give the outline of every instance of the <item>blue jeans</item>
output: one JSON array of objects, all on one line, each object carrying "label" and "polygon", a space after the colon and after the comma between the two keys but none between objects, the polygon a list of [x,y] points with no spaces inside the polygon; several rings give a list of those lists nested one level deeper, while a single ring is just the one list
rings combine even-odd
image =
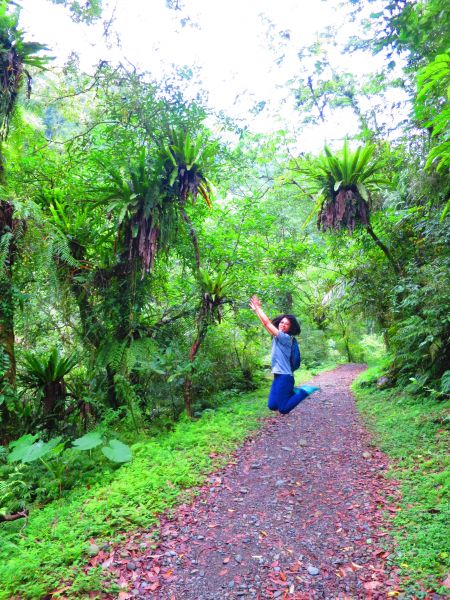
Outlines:
[{"label": "blue jeans", "polygon": [[274,377],[270,391],[268,401],[268,408],[271,410],[277,410],[282,414],[287,414],[311,393],[300,388],[299,389],[298,393],[294,393],[294,378],[292,375],[282,374],[274,374]]}]

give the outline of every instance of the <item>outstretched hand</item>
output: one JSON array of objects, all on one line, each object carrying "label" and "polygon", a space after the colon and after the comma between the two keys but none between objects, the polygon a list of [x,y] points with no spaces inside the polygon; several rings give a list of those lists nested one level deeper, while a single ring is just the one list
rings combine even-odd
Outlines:
[{"label": "outstretched hand", "polygon": [[256,311],[259,308],[261,308],[261,304],[258,297],[255,295],[253,295],[250,301],[249,305],[251,309]]}]

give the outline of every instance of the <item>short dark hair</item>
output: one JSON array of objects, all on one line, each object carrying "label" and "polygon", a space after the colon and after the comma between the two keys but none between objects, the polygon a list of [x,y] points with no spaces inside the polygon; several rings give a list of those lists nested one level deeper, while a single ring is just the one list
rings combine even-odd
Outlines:
[{"label": "short dark hair", "polygon": [[295,316],[290,314],[283,314],[276,317],[272,320],[272,324],[278,329],[279,323],[283,318],[287,318],[290,322],[290,328],[288,333],[293,336],[299,335],[301,331],[300,325]]}]

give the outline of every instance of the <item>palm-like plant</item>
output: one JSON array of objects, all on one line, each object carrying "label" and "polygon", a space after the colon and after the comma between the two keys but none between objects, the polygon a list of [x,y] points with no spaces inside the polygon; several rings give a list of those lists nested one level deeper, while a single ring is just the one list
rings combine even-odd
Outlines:
[{"label": "palm-like plant", "polygon": [[19,15],[18,10],[11,13],[8,9],[10,4],[7,0],[0,0],[0,143],[6,139],[8,132],[10,118],[13,111],[24,73],[27,77],[28,91],[30,91],[30,76],[26,70],[26,65],[42,68],[49,59],[37,56],[36,52],[48,49],[42,44],[24,41],[22,31],[17,28]]},{"label": "palm-like plant", "polygon": [[203,197],[207,205],[211,206],[212,185],[205,173],[211,168],[218,147],[213,143],[206,143],[202,138],[192,139],[189,133],[185,133],[181,130],[169,129],[169,145],[163,144],[157,159],[152,161],[143,148],[134,164],[127,172],[108,167],[109,184],[106,188],[109,212],[117,214],[119,229],[129,260],[141,259],[143,271],[152,270],[157,251],[167,249],[177,231],[180,217],[187,223],[196,255],[197,268],[200,268],[198,245],[195,233],[185,209],[185,204],[190,197],[194,203],[199,194]]},{"label": "palm-like plant", "polygon": [[[8,10],[11,4],[10,0],[0,0],[0,184],[4,183],[4,169],[3,146],[8,134],[10,120],[12,116],[22,82],[24,72],[27,76],[29,94],[31,78],[25,69],[26,65],[42,67],[47,59],[36,56],[36,52],[46,48],[41,44],[25,42],[23,38],[23,33],[17,28],[19,15],[18,9],[13,12]],[[16,371],[14,329],[14,306],[12,294],[12,268],[15,256],[14,234],[15,224],[13,203],[0,197],[0,245],[5,246],[5,235],[8,246],[4,262],[5,267],[3,275],[0,279],[0,356],[7,356],[9,367],[4,376],[0,376],[0,391],[6,389],[4,385],[15,386]],[[0,419],[4,413],[5,422],[7,419],[7,410],[5,406],[0,409]]]},{"label": "palm-like plant", "polygon": [[146,152],[142,149],[134,166],[127,172],[122,171],[112,168],[108,169],[110,184],[107,189],[109,204],[107,208],[108,212],[117,214],[119,235],[123,240],[124,247],[130,261],[141,259],[143,271],[149,271],[153,268],[154,262],[158,249],[166,249],[174,234],[177,226],[176,205],[161,189],[160,183],[154,169],[148,160]]},{"label": "palm-like plant", "polygon": [[383,185],[388,185],[388,180],[382,172],[383,161],[374,157],[375,148],[374,144],[367,144],[354,151],[349,150],[347,139],[341,152],[333,154],[329,148],[325,147],[324,154],[311,164],[299,169],[306,177],[312,185],[319,201],[318,228],[324,230],[331,229],[336,230],[345,229],[352,233],[358,225],[363,225],[368,233],[383,252],[393,267],[397,275],[402,275],[401,265],[394,259],[389,249],[378,237],[370,223],[371,197],[371,192],[378,189]]},{"label": "palm-like plant", "polygon": [[61,402],[65,399],[67,394],[64,378],[76,365],[79,362],[75,355],[61,356],[57,348],[55,346],[47,356],[41,356],[31,353],[24,354],[24,362],[26,369],[21,378],[24,384],[37,391],[42,398],[44,416],[52,422],[56,422],[58,415],[55,414]]},{"label": "palm-like plant", "polygon": [[[189,361],[194,361],[201,344],[206,336],[209,326],[215,322],[220,323],[222,316],[222,308],[224,304],[228,302],[226,295],[230,281],[226,279],[225,273],[220,271],[214,276],[209,275],[205,270],[199,269],[198,274],[198,278],[201,291],[201,302],[197,316],[197,331],[195,339],[191,346],[189,353]],[[192,416],[191,409],[191,390],[192,384],[191,377],[187,374],[183,388],[185,406],[188,416]]]},{"label": "palm-like plant", "polygon": [[228,290],[229,282],[224,273],[219,271],[215,276],[211,276],[205,270],[200,270],[199,277],[202,293],[202,310],[203,316],[207,318],[210,322],[216,321],[220,324],[222,316],[222,307],[227,301],[226,295]]},{"label": "palm-like plant", "polygon": [[320,207],[318,218],[318,227],[323,230],[332,229],[336,230],[346,229],[352,232],[358,224],[369,225],[370,209],[370,192],[379,188],[380,185],[389,183],[381,173],[382,161],[374,158],[375,146],[370,144],[360,147],[354,152],[349,149],[347,140],[345,141],[342,151],[334,155],[329,148],[325,146],[324,153],[313,165],[311,169],[307,174],[315,183],[319,189]]},{"label": "palm-like plant", "polygon": [[202,137],[192,138],[190,134],[179,127],[179,129],[169,129],[169,145],[163,149],[172,166],[168,182],[170,187],[176,186],[181,200],[183,204],[190,196],[194,203],[199,193],[203,197],[207,205],[211,207],[212,184],[206,174],[213,164],[217,153],[217,145],[211,142],[206,143]]}]

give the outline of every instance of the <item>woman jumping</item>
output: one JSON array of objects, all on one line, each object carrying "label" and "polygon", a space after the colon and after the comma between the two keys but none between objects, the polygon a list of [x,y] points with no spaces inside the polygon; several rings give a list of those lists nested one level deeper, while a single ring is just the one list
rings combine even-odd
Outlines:
[{"label": "woman jumping", "polygon": [[271,361],[272,371],[274,377],[268,399],[268,409],[277,410],[282,414],[287,414],[303,400],[319,388],[305,385],[296,388],[291,364],[291,356],[292,336],[300,334],[300,326],[295,316],[286,314],[280,315],[271,321],[263,311],[258,297],[255,295],[251,297],[250,306],[268,332],[273,336]]}]

